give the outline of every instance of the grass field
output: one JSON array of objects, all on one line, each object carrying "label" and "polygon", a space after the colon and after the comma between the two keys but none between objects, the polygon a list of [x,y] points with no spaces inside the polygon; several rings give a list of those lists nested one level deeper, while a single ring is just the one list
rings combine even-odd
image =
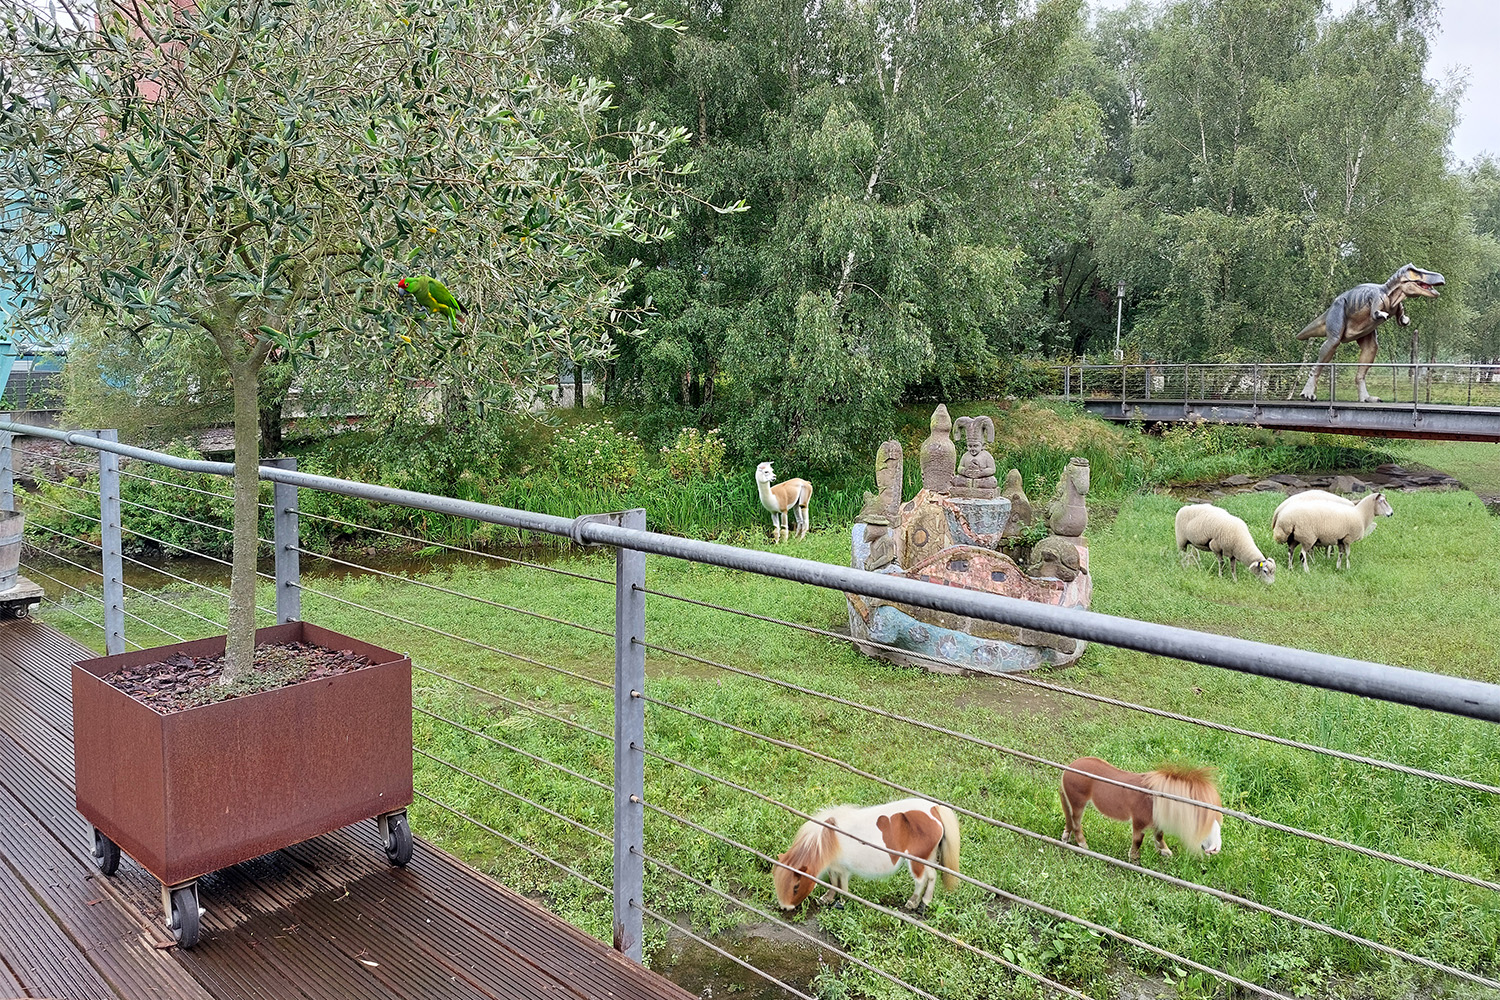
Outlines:
[{"label": "grass field", "polygon": [[[1256,815],[1492,880],[1500,876],[1500,803],[1494,797],[996,680],[940,677],[863,658],[835,640],[652,596],[648,641],[1060,761],[1091,753],[1142,771],[1166,759],[1216,764],[1226,804]],[[1500,628],[1495,561],[1500,525],[1470,493],[1394,495],[1396,514],[1354,547],[1352,571],[1288,572],[1283,552],[1274,586],[1181,563],[1172,546],[1173,500],[1153,494],[1123,498],[1113,521],[1090,532],[1096,610],[1486,680],[1500,680],[1492,639]],[[606,834],[612,825],[609,794],[584,779],[611,780],[610,743],[555,719],[610,732],[612,639],[408,584],[353,576],[316,584],[331,593],[560,668],[574,677],[308,594],[307,619],[411,653],[417,665],[418,747]],[[900,795],[841,766],[689,717],[680,708],[790,742],[1003,821],[1055,836],[1061,827],[1055,770],[663,652],[648,655],[648,744],[651,750],[807,811],[836,801],[880,802]],[[982,880],[1298,996],[1400,997],[1489,994],[1360,948],[966,819],[963,870]],[[1145,856],[1148,867],[1235,893],[1487,976],[1500,975],[1500,900],[1494,893],[1229,819],[1223,853],[1213,859]],[[1050,681],[1191,715],[1486,782],[1500,777],[1500,728],[1097,645],[1075,667],[1043,675]],[[967,887],[936,897],[930,925],[1101,998],[1119,995],[1126,983],[1185,998],[1238,995],[1194,972]],[[883,916],[855,907],[796,915],[853,953],[943,998],[1038,995],[1011,974]],[[421,799],[414,829],[607,940],[611,927],[608,897]],[[419,754],[418,789],[609,884],[607,843]],[[655,758],[648,762],[648,801],[771,856],[783,850],[800,821],[780,808]],[[825,629],[845,621],[842,595],[654,557],[647,561],[649,587]],[[510,567],[448,569],[422,578],[452,591],[610,629],[614,593],[605,584]],[[773,908],[768,863],[658,814],[648,813],[647,853],[760,908]],[[648,864],[647,904],[712,934],[758,919],[652,864]],[[826,998],[908,995],[851,964],[821,969],[809,958],[791,977]],[[1243,494],[1224,500],[1267,546],[1274,494]],[[1123,858],[1129,830],[1091,813],[1085,823],[1094,849]],[[847,561],[847,535],[830,530],[785,551],[831,562]],[[208,627],[144,601],[130,609],[188,636]],[[889,907],[905,900],[908,880],[854,885]],[[594,554],[558,565],[609,578],[613,560]],[[657,961],[671,975],[660,929],[648,920]],[[440,671],[497,693],[485,697],[426,671]],[[518,750],[567,766],[582,779],[540,764]],[[213,605],[184,593],[184,606],[208,614]]]}]

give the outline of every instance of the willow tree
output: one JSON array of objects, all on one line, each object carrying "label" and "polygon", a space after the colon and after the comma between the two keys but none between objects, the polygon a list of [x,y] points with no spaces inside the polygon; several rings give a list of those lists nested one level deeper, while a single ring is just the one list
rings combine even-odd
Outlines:
[{"label": "willow tree", "polygon": [[[667,235],[676,171],[667,163],[683,132],[652,125],[618,126],[605,82],[551,76],[549,46],[559,34],[614,29],[633,17],[622,4],[593,0],[572,7],[465,0],[431,3],[353,0],[147,0],[43,17],[22,0],[0,0],[5,36],[0,68],[0,187],[14,203],[0,235],[6,247],[45,247],[25,315],[63,329],[78,323],[101,324],[137,350],[159,352],[206,341],[233,396],[235,447],[234,549],[226,672],[235,676],[253,662],[258,464],[257,391],[261,369],[273,354],[314,364],[372,348],[445,373],[444,382],[475,402],[509,403],[561,346],[578,358],[582,332],[602,356],[629,265],[603,269],[596,250],[606,239],[656,240]],[[419,273],[441,277],[467,306],[464,322],[451,326],[395,293],[397,280]],[[19,288],[15,253],[0,253],[0,281]]]}]

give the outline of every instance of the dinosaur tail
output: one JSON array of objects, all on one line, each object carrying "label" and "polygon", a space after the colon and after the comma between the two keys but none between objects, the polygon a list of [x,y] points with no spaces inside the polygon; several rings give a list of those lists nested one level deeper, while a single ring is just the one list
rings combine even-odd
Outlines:
[{"label": "dinosaur tail", "polygon": [[1326,318],[1321,316],[1319,318],[1310,323],[1305,327],[1296,335],[1296,339],[1301,340],[1306,340],[1320,338],[1326,335]]}]

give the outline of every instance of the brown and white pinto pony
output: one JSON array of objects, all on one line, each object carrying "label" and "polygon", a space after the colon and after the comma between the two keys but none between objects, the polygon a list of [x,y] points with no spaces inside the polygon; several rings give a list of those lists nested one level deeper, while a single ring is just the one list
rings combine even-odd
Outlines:
[{"label": "brown and white pinto pony", "polygon": [[[798,539],[804,538],[809,528],[809,506],[813,488],[811,482],[796,478],[773,484],[775,477],[772,462],[762,462],[757,466],[755,477],[760,504],[772,515],[773,529],[773,544],[788,539],[794,533]],[[795,528],[789,527],[789,518],[795,520]]]},{"label": "brown and white pinto pony", "polygon": [[[938,870],[893,852],[900,852],[937,863],[957,873],[960,863],[960,834],[956,815],[951,808],[918,798],[909,798],[877,806],[835,805],[813,815],[837,830],[809,821],[804,823],[772,872],[780,907],[791,911],[816,888],[815,878],[824,878],[834,886],[818,900],[821,904],[836,903],[837,890],[848,891],[850,875],[883,880],[908,863],[914,878],[914,892],[903,908],[924,914],[936,886]],[[951,891],[957,883],[955,875],[943,871],[944,888]]]},{"label": "brown and white pinto pony", "polygon": [[[1165,792],[1217,806],[1223,805],[1209,768],[1166,765],[1149,773],[1126,772],[1096,757],[1083,757],[1073,761],[1062,775],[1060,794],[1066,824],[1061,838],[1066,844],[1071,836],[1080,847],[1088,848],[1081,827],[1083,813],[1090,801],[1107,817],[1132,822],[1133,836],[1129,859],[1138,862],[1145,829],[1154,827],[1157,849],[1164,858],[1172,855],[1163,838],[1164,832],[1178,838],[1189,852],[1213,855],[1220,851],[1222,813],[1213,809],[1158,797],[1151,792]],[[1132,788],[1095,780],[1096,776],[1126,783]]]}]

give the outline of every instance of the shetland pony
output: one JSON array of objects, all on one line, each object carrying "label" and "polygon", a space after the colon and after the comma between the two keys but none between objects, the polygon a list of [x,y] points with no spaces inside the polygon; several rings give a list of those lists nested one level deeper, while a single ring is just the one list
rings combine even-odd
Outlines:
[{"label": "shetland pony", "polygon": [[[836,903],[837,890],[848,891],[850,875],[883,880],[908,863],[914,878],[914,892],[903,908],[924,914],[936,886],[938,871],[893,851],[936,862],[956,873],[960,864],[960,835],[957,818],[952,809],[920,798],[909,798],[873,807],[837,805],[813,815],[837,830],[810,821],[804,823],[772,872],[780,907],[791,911],[811,893],[824,873],[833,887],[819,899],[819,903]],[[952,890],[958,881],[952,873],[942,872],[945,889]]]},{"label": "shetland pony", "polygon": [[[1128,859],[1138,862],[1145,829],[1154,827],[1157,849],[1164,858],[1172,855],[1162,836],[1167,832],[1178,838],[1191,853],[1217,854],[1220,850],[1222,813],[1213,809],[1158,797],[1151,792],[1165,792],[1218,806],[1222,803],[1209,769],[1167,765],[1146,774],[1124,771],[1096,757],[1083,757],[1073,761],[1061,777],[1060,796],[1066,824],[1061,838],[1065,844],[1072,837],[1080,847],[1088,848],[1081,827],[1083,813],[1090,801],[1108,818],[1131,821],[1134,835]],[[1095,780],[1094,776],[1125,782],[1132,788]]]}]

